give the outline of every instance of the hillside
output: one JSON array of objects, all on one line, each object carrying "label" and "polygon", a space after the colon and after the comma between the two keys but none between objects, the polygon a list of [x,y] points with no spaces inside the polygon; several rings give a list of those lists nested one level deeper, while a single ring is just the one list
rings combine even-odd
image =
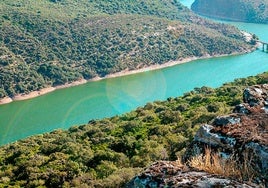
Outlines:
[{"label": "hillside", "polygon": [[158,0],[150,1],[146,0],[138,1],[112,1],[106,0],[94,1],[83,0],[79,1],[65,0],[21,0],[17,1],[1,0],[0,5],[1,16],[0,21],[0,98],[7,96],[11,98],[18,94],[25,94],[48,87],[61,85],[78,80],[104,76],[124,70],[132,70],[156,64],[162,64],[169,61],[173,61],[194,56],[199,57],[203,56],[236,53],[243,53],[252,48],[252,44],[245,42],[243,35],[236,28],[226,25],[213,23],[198,17],[178,2],[170,0],[164,1]]},{"label": "hillside", "polygon": [[136,176],[129,182],[127,187],[152,187],[151,184],[155,187],[231,187],[255,188],[256,187],[268,187],[268,181],[268,113],[267,109],[268,91],[268,84],[261,84],[247,87],[243,93],[243,103],[236,105],[231,114],[218,116],[208,124],[203,124],[197,132],[191,144],[187,148],[184,156],[176,161],[159,161],[155,162],[146,169],[140,174]]},{"label": "hillside", "polygon": [[203,15],[216,18],[229,20],[236,21],[246,22],[263,23],[268,23],[268,0],[224,0],[226,1],[218,0],[195,0],[191,7],[192,10],[197,13]]},{"label": "hillside", "polygon": [[157,101],[146,105],[126,114],[100,120],[90,120],[89,124],[77,127],[72,127],[67,131],[59,130],[49,133],[33,136],[17,142],[0,147],[0,187],[36,187],[40,186],[47,187],[122,187],[126,183],[145,167],[154,161],[159,160],[174,160],[183,155],[201,124],[208,123],[217,116],[230,113],[233,107],[242,102],[242,92],[246,86],[258,84],[267,84],[268,78],[268,72],[254,77],[239,79],[231,83],[225,84],[221,87],[214,89],[206,87],[197,88],[181,97],[174,98],[170,98],[166,101]]}]

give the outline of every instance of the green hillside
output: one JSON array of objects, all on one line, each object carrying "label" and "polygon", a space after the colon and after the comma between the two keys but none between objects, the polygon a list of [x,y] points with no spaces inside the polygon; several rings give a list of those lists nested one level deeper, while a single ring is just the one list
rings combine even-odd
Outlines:
[{"label": "green hillside", "polygon": [[242,102],[242,93],[244,88],[250,85],[267,83],[268,79],[268,72],[254,77],[250,77],[246,79],[239,79],[232,83],[225,84],[221,87],[216,89],[205,87],[197,88],[181,97],[174,98],[170,98],[166,101],[157,101],[146,105],[126,114],[100,120],[92,120],[86,125],[71,128],[67,131],[59,130],[53,132],[35,136],[0,147],[0,187],[121,187],[132,178],[135,174],[155,160],[176,160],[185,150],[185,149],[192,140],[194,135],[200,124],[209,122],[216,116],[229,113],[234,106]]},{"label": "green hillside", "polygon": [[226,1],[218,0],[195,0],[195,1],[192,5],[191,9],[196,12],[203,15],[230,20],[246,22],[264,23],[268,23],[268,0],[224,0]]},{"label": "green hillside", "polygon": [[241,33],[234,27],[209,22],[198,17],[176,1],[170,0],[156,0],[152,1],[146,0],[135,1],[103,0],[96,1],[83,0],[79,1],[69,0],[20,0],[16,1],[2,0],[0,4],[0,94],[0,98],[7,96],[12,97],[17,94],[27,93],[46,87],[60,85],[84,78],[88,79],[98,76],[102,77],[106,75],[124,70],[131,70],[192,56],[223,54],[229,54],[233,52],[243,52],[252,46],[246,43]]}]

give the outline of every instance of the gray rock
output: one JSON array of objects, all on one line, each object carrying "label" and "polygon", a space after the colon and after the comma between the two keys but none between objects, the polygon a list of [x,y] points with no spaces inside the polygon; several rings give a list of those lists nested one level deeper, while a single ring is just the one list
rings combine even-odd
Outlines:
[{"label": "gray rock", "polygon": [[224,158],[230,158],[235,159],[242,166],[246,164],[252,172],[253,181],[268,187],[268,120],[268,84],[258,85],[247,88],[243,93],[244,101],[245,103],[237,105],[233,112],[237,113],[215,118],[211,126],[206,124],[200,127],[195,136],[193,142],[186,151],[185,155],[182,160],[186,161],[197,155],[204,154],[206,147],[212,148],[212,152],[217,152]]},{"label": "gray rock", "polygon": [[[247,144],[246,143],[245,148],[249,150],[249,152],[251,152],[255,154],[255,158],[252,160],[258,161],[261,166],[258,168],[262,169],[263,172],[266,173],[268,172],[268,147],[263,145],[258,144],[260,143],[251,142]],[[258,165],[257,163],[256,165]]]},{"label": "gray rock", "polygon": [[206,144],[209,146],[217,147],[218,146],[230,149],[231,148],[233,148],[236,143],[236,142],[235,138],[224,136],[217,134],[211,132],[211,131],[213,128],[213,126],[209,125],[206,124],[206,125],[201,126],[199,130],[197,132],[194,138],[194,141],[197,142],[201,142]]},{"label": "gray rock", "polygon": [[245,104],[240,104],[238,105],[237,105],[233,111],[235,113],[249,114],[249,111]]},{"label": "gray rock", "polygon": [[236,124],[240,123],[240,118],[233,117],[229,116],[219,116],[221,117],[216,117],[214,121],[213,120],[213,125],[219,126],[223,126],[229,124]]},{"label": "gray rock", "polygon": [[153,164],[149,167],[143,172],[139,175],[132,179],[126,186],[128,188],[162,188],[167,187],[165,188],[172,187],[198,187],[202,188],[223,187],[235,188],[242,187],[246,188],[259,187],[256,185],[251,185],[243,183],[216,175],[211,174],[204,172],[197,171],[193,169],[186,169],[182,166],[179,167],[176,162],[164,161],[160,161]]},{"label": "gray rock", "polygon": [[262,85],[258,85],[252,86],[248,88],[245,89],[243,94],[243,98],[244,102],[249,104],[251,107],[260,105],[263,106],[266,100],[267,103],[268,95],[267,97],[268,88],[268,84],[264,84]]},{"label": "gray rock", "polygon": [[265,113],[268,113],[268,106],[266,104],[265,106],[261,108]]}]

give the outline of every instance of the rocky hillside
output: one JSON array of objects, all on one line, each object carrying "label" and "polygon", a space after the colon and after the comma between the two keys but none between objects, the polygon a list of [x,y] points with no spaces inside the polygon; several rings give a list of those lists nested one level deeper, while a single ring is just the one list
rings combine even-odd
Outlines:
[{"label": "rocky hillside", "polygon": [[176,161],[175,162],[167,161],[159,161],[154,163],[140,174],[133,179],[124,188],[144,188],[148,187],[152,188],[165,187],[185,187],[190,188],[195,187],[195,188],[218,187],[224,187],[237,188],[241,187],[246,188],[253,188],[258,187],[257,184],[250,184],[242,182],[232,179],[226,178],[222,176],[201,171],[197,169],[190,168]]},{"label": "rocky hillside", "polygon": [[[236,106],[232,114],[224,116],[219,116],[213,120],[211,124],[202,125],[196,134],[193,141],[186,151],[183,160],[187,165],[183,165],[178,162],[169,162],[161,161],[155,163],[138,176],[133,179],[128,185],[128,187],[163,187],[166,185],[170,187],[184,186],[199,187],[227,186],[234,187],[251,187],[268,186],[268,178],[267,174],[268,168],[268,84],[256,85],[245,89],[243,95],[244,103]],[[243,181],[255,183],[247,184]]]},{"label": "rocky hillside", "polygon": [[248,22],[263,23],[268,23],[268,1],[266,0],[224,0],[226,1],[218,0],[195,0],[191,7],[192,10],[197,13],[200,14],[211,17],[236,21]]},{"label": "rocky hillside", "polygon": [[0,99],[6,96],[13,97],[18,94],[26,94],[47,87],[61,85],[78,80],[104,76],[125,70],[132,70],[194,56],[198,57],[207,55],[228,54],[235,52],[242,53],[252,48],[251,44],[247,43],[239,30],[227,25],[213,23],[198,17],[185,7],[176,1],[170,0],[137,1],[103,0],[95,1],[83,0],[79,1],[67,0],[22,0],[18,1],[0,0],[0,9]]}]

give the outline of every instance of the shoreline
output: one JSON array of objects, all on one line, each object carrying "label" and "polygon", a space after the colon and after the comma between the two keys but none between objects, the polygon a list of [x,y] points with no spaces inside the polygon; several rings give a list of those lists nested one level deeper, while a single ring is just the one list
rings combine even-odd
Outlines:
[{"label": "shoreline", "polygon": [[89,82],[93,82],[111,78],[120,77],[139,73],[161,69],[174,66],[177,65],[187,63],[196,60],[207,59],[212,58],[223,57],[239,55],[249,53],[254,51],[258,47],[257,45],[252,48],[243,52],[236,52],[228,54],[214,55],[206,55],[199,57],[189,57],[182,59],[171,61],[161,64],[157,64],[142,68],[134,70],[125,70],[111,74],[107,75],[104,77],[100,77],[98,76],[91,79],[85,80],[87,79],[82,79],[69,83],[66,84],[53,87],[51,86],[37,91],[33,91],[27,94],[19,94],[11,98],[9,97],[5,97],[1,99],[0,100],[0,105],[6,104],[10,103],[14,101],[18,101],[30,99],[47,94],[56,90],[59,89],[67,88],[84,84]]},{"label": "shoreline", "polygon": [[206,13],[202,11],[193,10],[190,8],[192,11],[199,15],[207,18],[210,19],[222,21],[233,22],[249,23],[256,24],[267,24],[267,22],[265,21],[263,22],[259,21],[259,22],[255,20],[250,21],[250,20],[239,18],[231,18],[229,17],[212,14]]}]

